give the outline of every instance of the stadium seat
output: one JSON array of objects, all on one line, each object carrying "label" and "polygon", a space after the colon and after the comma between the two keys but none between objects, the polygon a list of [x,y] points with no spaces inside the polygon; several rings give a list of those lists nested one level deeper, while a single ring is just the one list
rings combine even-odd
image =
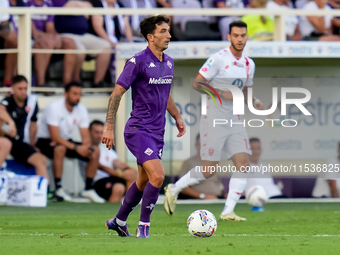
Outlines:
[{"label": "stadium seat", "polygon": [[210,28],[208,23],[204,21],[190,21],[186,23],[185,36],[185,40],[188,41],[201,41],[212,40],[210,41],[217,40],[221,40],[221,36],[219,32],[215,31],[214,31]]}]

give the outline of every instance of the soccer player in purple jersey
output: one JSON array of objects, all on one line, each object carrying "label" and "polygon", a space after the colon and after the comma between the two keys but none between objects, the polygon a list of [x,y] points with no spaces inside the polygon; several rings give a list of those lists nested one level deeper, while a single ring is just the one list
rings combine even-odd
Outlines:
[{"label": "soccer player in purple jersey", "polygon": [[164,170],[160,160],[164,143],[165,118],[166,110],[175,119],[179,138],[185,134],[186,128],[178,110],[175,105],[170,93],[173,74],[174,63],[172,58],[163,52],[168,47],[171,36],[168,18],[162,15],[145,18],[140,24],[141,33],[148,40],[148,47],[128,60],[121,75],[118,79],[113,92],[110,97],[105,128],[102,140],[109,150],[114,144],[114,127],[115,117],[121,98],[126,91],[131,87],[133,105],[131,115],[126,124],[124,135],[126,145],[137,159],[139,176],[137,181],[128,189],[122,204],[116,216],[106,222],[107,227],[116,231],[119,236],[132,236],[127,229],[126,222],[129,214],[139,203],[142,198],[140,221],[136,233],[136,238],[149,238],[150,216],[156,203],[164,178]]}]

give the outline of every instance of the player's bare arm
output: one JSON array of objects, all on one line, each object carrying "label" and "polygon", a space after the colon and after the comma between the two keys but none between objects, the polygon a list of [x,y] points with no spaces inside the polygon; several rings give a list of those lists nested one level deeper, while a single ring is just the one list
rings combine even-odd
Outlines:
[{"label": "player's bare arm", "polygon": [[186,126],[171,96],[170,94],[169,97],[167,105],[167,110],[174,119],[175,119],[177,128],[179,132],[177,136],[178,137],[180,137],[184,135],[186,131]]},{"label": "player's bare arm", "polygon": [[[208,90],[211,93],[215,93],[209,87],[208,81],[199,73],[198,74],[193,83],[193,88],[199,92],[205,94],[206,94],[206,91],[204,90]],[[215,88],[215,92],[216,91],[218,95],[222,96],[224,99],[233,101],[233,96],[231,92],[229,91],[223,91],[219,89]]]},{"label": "player's bare arm", "polygon": [[114,129],[115,117],[122,97],[126,91],[127,90],[120,85],[118,84],[117,83],[110,97],[108,105],[108,109],[106,119],[106,123],[102,139],[102,143],[106,144],[106,147],[110,150],[114,144]]},{"label": "player's bare arm", "polygon": [[12,137],[16,136],[17,132],[16,126],[15,123],[11,117],[8,113],[5,107],[6,106],[0,105],[0,120],[2,120],[4,122],[9,124],[10,128],[10,129],[6,134]]},{"label": "player's bare arm", "polygon": [[33,146],[35,146],[36,142],[36,138],[37,128],[38,130],[37,122],[35,122],[31,121],[30,126],[30,144]]}]

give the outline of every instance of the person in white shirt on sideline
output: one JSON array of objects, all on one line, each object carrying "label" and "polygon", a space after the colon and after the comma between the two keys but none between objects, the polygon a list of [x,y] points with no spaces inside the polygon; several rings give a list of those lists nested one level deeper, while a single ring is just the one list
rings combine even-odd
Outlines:
[{"label": "person in white shirt on sideline", "polygon": [[276,184],[275,184],[271,173],[269,172],[262,173],[261,167],[264,166],[269,166],[261,161],[259,161],[262,151],[260,140],[257,138],[250,138],[249,140],[252,153],[253,154],[249,155],[250,167],[251,170],[257,170],[261,171],[261,172],[249,171],[248,174],[248,178],[244,193],[250,188],[257,185],[261,185],[265,190],[267,194],[268,198],[284,198],[281,191]]},{"label": "person in white shirt on sideline", "polygon": [[[303,39],[303,40],[314,41],[340,41],[340,35],[333,35],[331,29],[334,24],[333,23],[337,23],[332,15],[327,15],[322,17],[314,16],[301,16],[300,29]],[[331,10],[331,7],[327,4],[327,0],[313,0],[315,1],[310,1],[303,6],[303,9],[312,11],[319,10]]]},{"label": "person in white shirt on sideline", "polygon": [[337,156],[329,158],[326,160],[327,170],[326,172],[321,172],[318,177],[315,184],[312,194],[313,197],[329,197],[338,198],[340,193],[340,142],[338,146]]},{"label": "person in white shirt on sideline", "polygon": [[[65,157],[72,158],[77,158],[88,162],[86,169],[86,186],[81,195],[90,199],[94,202],[103,203],[106,201],[99,197],[92,186],[93,179],[98,168],[99,161],[99,148],[91,146],[91,141],[89,131],[89,123],[88,112],[85,106],[79,103],[82,95],[82,87],[80,83],[72,82],[65,86],[64,98],[53,101],[47,106],[43,113],[37,134],[38,141],[36,145],[44,155],[53,160],[54,177],[56,189],[54,199],[56,201],[71,201],[72,199],[62,188],[61,180],[63,171],[63,161]],[[79,127],[82,140],[82,143],[76,142],[71,139],[73,131],[77,127]]]},{"label": "person in white shirt on sideline", "polygon": [[90,129],[91,142],[93,147],[99,147],[100,153],[99,162],[99,166],[95,176],[93,179],[93,186],[99,196],[110,202],[120,202],[127,189],[137,180],[137,170],[129,166],[125,163],[118,159],[118,155],[113,149],[109,150],[101,143],[104,127],[104,123],[98,120],[95,120],[90,123],[89,131]]}]

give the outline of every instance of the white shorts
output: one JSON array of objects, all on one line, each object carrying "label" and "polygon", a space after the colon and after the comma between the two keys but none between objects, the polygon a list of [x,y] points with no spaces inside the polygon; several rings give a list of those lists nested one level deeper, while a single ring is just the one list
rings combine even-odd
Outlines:
[{"label": "white shorts", "polygon": [[[111,43],[106,40],[100,37],[96,36],[92,34],[86,33],[82,35],[73,34],[69,33],[63,33],[62,36],[68,38],[73,39],[78,50],[98,50],[111,49]],[[96,54],[91,54],[89,55],[95,57]]]},{"label": "white shorts", "polygon": [[246,153],[251,155],[251,151],[249,143],[249,138],[246,130],[243,125],[235,125],[232,127],[230,127],[230,123],[223,125],[217,125],[213,126],[213,116],[201,116],[200,125],[200,133],[201,147],[200,154],[202,160],[213,161],[219,161],[223,159],[230,159],[234,155],[238,153]]}]

